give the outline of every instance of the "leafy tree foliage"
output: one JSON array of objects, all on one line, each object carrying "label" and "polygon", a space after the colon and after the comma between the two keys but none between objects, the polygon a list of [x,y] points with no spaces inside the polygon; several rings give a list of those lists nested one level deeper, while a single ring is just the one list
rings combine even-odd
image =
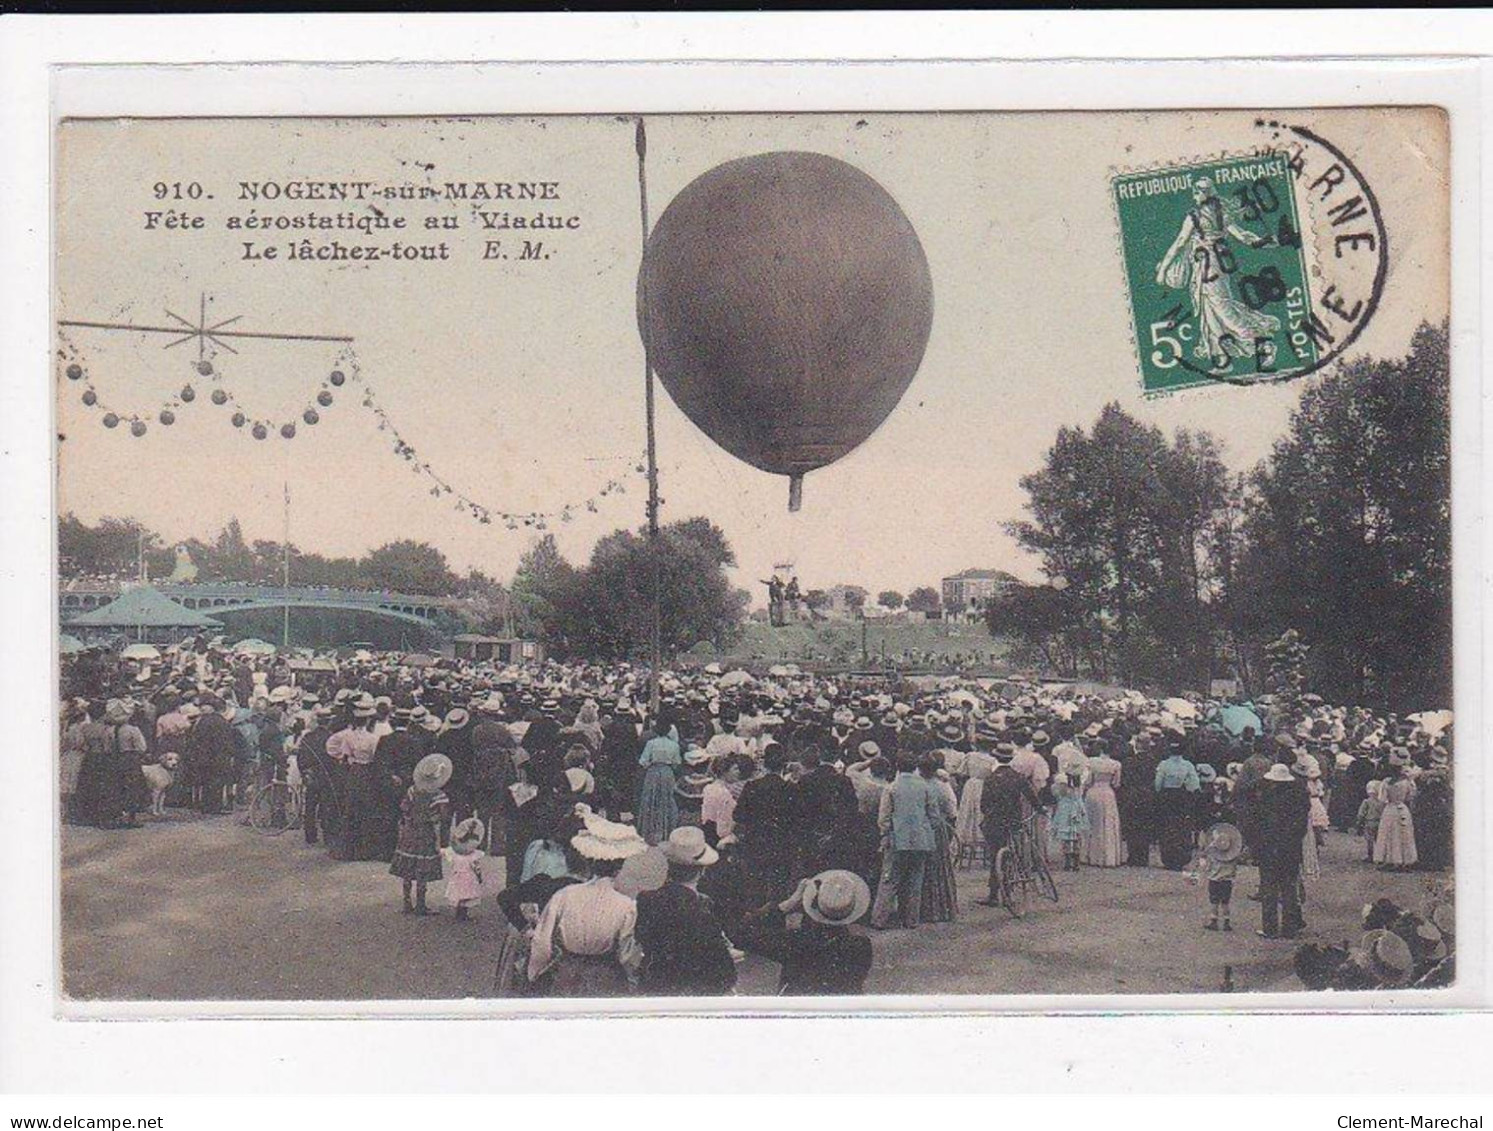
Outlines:
[{"label": "leafy tree foliage", "polygon": [[938,591],[927,585],[913,589],[906,597],[906,606],[909,611],[937,616],[942,612],[942,606],[941,597]]},{"label": "leafy tree foliage", "polygon": [[1404,360],[1361,360],[1306,385],[1285,437],[1248,477],[1229,474],[1216,438],[1182,430],[1170,437],[1109,404],[1091,430],[1062,428],[1039,471],[1022,478],[1030,518],[1007,526],[1022,546],[1038,556],[1050,585],[1011,589],[993,603],[986,618],[992,629],[1029,643],[1063,671],[1205,689],[1209,677],[1231,668],[1256,687],[1280,661],[1265,648],[1294,630],[1300,673],[1294,684],[1335,699],[1405,709],[1450,703],[1451,593],[1449,379],[1447,329],[1422,326]]}]

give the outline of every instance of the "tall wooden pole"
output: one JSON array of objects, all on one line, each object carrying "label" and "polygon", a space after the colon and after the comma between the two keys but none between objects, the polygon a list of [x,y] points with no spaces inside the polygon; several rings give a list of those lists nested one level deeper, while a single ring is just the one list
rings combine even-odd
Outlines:
[{"label": "tall wooden pole", "polygon": [[290,637],[290,494],[287,477],[284,488],[284,525],[282,543],[282,585],[284,598],[282,636],[282,649],[288,650]]},{"label": "tall wooden pole", "polygon": [[660,678],[662,659],[661,618],[661,563],[658,477],[655,424],[655,387],[650,340],[648,306],[648,273],[646,251],[650,232],[646,175],[646,133],[643,117],[639,116],[636,123],[635,144],[638,161],[638,176],[643,256],[638,299],[645,365],[646,463],[648,486],[647,518],[652,580],[652,611],[651,626],[649,712],[656,719],[660,702]]}]

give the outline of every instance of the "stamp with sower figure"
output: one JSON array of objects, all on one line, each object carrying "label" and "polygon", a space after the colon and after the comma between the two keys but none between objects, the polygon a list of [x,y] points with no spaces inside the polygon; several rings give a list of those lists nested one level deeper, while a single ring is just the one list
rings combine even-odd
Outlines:
[{"label": "stamp with sower figure", "polygon": [[1320,352],[1312,331],[1308,271],[1289,162],[1284,153],[1266,153],[1118,175],[1112,180],[1143,386],[1146,393],[1162,393],[1222,381],[1251,382],[1292,377],[1316,367]]}]

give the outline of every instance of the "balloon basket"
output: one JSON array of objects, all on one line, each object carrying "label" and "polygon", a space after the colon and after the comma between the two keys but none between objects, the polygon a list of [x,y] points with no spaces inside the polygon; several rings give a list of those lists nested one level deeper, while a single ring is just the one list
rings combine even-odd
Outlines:
[{"label": "balloon basket", "polygon": [[791,514],[801,510],[803,486],[803,474],[794,474],[790,476],[788,510]]}]

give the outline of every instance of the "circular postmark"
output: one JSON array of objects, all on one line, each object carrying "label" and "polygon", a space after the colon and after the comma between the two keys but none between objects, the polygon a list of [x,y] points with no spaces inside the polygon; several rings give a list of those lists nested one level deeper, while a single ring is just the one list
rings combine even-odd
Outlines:
[{"label": "circular postmark", "polygon": [[1263,117],[1253,120],[1258,142],[1216,157],[1123,174],[1113,181],[1143,383],[1147,394],[1215,384],[1255,385],[1292,380],[1316,372],[1341,356],[1360,336],[1378,308],[1388,270],[1388,237],[1378,199],[1359,169],[1341,149],[1307,127]]}]

